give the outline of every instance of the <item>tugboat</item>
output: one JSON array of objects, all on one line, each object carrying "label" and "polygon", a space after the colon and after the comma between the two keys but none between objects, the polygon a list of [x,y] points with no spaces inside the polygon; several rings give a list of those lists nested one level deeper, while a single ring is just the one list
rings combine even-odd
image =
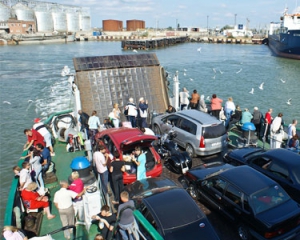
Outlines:
[{"label": "tugboat", "polygon": [[276,55],[287,58],[296,59],[300,60],[300,7],[297,7],[296,11],[292,14],[288,14],[286,9],[280,19],[282,21],[279,23],[271,23],[268,38],[268,44],[270,48]]}]

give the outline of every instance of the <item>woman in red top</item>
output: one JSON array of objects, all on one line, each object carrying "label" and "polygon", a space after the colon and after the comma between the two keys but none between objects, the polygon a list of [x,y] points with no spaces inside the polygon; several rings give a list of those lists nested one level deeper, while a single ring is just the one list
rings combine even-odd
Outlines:
[{"label": "woman in red top", "polygon": [[219,115],[222,108],[222,104],[223,100],[219,98],[218,99],[216,94],[214,94],[212,95],[211,104],[211,109],[212,115],[216,117],[218,119],[219,119]]},{"label": "woman in red top", "polygon": [[31,209],[43,208],[45,213],[47,214],[48,219],[52,219],[55,218],[55,215],[52,215],[50,211],[48,197],[46,196],[40,196],[37,192],[33,191],[36,190],[38,187],[36,183],[35,182],[31,182],[21,193],[21,196],[24,204],[26,208]]}]

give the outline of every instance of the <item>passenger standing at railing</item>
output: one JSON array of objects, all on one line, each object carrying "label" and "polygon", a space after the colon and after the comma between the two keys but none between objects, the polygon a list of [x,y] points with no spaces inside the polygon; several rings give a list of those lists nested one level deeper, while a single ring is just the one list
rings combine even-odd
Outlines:
[{"label": "passenger standing at railing", "polygon": [[264,137],[265,141],[269,142],[267,141],[269,141],[270,128],[273,118],[271,115],[273,110],[271,108],[267,110],[269,111],[265,114],[265,122]]},{"label": "passenger standing at railing", "polygon": [[212,116],[214,116],[218,119],[219,119],[219,115],[222,108],[222,104],[223,100],[219,98],[218,99],[216,94],[214,94],[212,95],[211,104],[211,108]]},{"label": "passenger standing at railing", "polygon": [[259,110],[258,107],[254,107],[253,116],[252,123],[255,125],[257,136],[260,140],[261,137],[260,135],[261,129],[261,124],[262,114]]},{"label": "passenger standing at railing", "polygon": [[189,103],[189,93],[185,87],[181,90],[183,91],[179,93],[180,99],[180,109],[183,110],[183,109],[187,109],[187,107]]},{"label": "passenger standing at railing", "polygon": [[225,123],[225,127],[227,128],[232,114],[234,113],[232,112],[235,112],[236,107],[233,101],[233,98],[231,97],[229,97],[225,104],[224,108],[226,119]]},{"label": "passenger standing at railing", "polygon": [[291,124],[289,124],[288,129],[288,141],[294,136],[296,135],[296,130],[297,120],[295,119],[293,119]]}]

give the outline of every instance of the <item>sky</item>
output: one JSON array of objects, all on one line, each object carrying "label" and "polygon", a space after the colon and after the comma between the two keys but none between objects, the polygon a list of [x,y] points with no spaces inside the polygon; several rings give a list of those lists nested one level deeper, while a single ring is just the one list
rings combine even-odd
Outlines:
[{"label": "sky", "polygon": [[126,27],[126,20],[136,19],[145,21],[146,28],[166,28],[170,27],[175,28],[176,22],[181,27],[187,27],[214,28],[218,27],[221,28],[226,25],[242,24],[246,25],[248,20],[249,28],[261,28],[266,27],[271,21],[278,22],[281,14],[287,6],[290,14],[299,4],[297,0],[229,0],[225,1],[219,0],[210,0],[206,1],[202,0],[83,0],[44,0],[47,1],[70,5],[89,7],[91,16],[91,27],[102,27],[102,20],[112,19],[123,21],[123,26]]}]

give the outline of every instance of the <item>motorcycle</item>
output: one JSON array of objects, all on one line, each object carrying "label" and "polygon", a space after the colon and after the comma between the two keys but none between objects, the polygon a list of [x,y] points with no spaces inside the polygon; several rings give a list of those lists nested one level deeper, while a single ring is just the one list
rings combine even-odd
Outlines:
[{"label": "motorcycle", "polygon": [[169,130],[169,131],[160,136],[158,136],[158,141],[156,146],[158,154],[159,154],[164,161],[165,164],[169,165],[172,170],[177,173],[180,174],[180,173],[185,174],[192,166],[192,160],[186,151],[182,152],[181,152],[176,142],[172,141],[177,136],[176,132],[172,129]]}]

